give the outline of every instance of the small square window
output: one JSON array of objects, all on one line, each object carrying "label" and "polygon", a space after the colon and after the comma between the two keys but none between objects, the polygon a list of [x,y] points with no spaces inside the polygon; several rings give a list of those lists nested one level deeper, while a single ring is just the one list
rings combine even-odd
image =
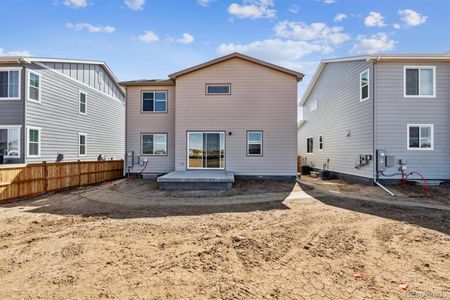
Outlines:
[{"label": "small square window", "polygon": [[408,125],[408,150],[433,150],[433,125],[424,125],[421,124],[417,125]]},{"label": "small square window", "polygon": [[146,91],[142,93],[142,111],[145,112],[167,112],[167,92],[165,91]]},{"label": "small square window", "polygon": [[404,76],[404,89],[405,97],[435,97],[435,67],[433,66],[430,67],[422,66],[420,67],[405,67]]},{"label": "small square window", "polygon": [[141,137],[141,155],[156,155],[154,156],[162,155],[166,155],[167,153],[167,134],[142,134]]}]

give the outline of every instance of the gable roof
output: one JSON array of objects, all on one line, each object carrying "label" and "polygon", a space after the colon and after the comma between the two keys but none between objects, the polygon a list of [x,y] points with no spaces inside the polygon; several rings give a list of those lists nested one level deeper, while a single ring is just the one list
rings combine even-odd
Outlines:
[{"label": "gable roof", "polygon": [[443,61],[445,62],[450,61],[450,52],[442,54],[378,54],[362,56],[358,56],[339,58],[334,59],[322,60],[319,65],[299,104],[300,107],[302,107],[308,98],[319,78],[324,68],[327,63],[341,62],[356,61],[363,60],[375,62],[378,61],[418,61],[422,60],[427,61]]},{"label": "gable roof", "polygon": [[223,56],[206,62],[186,69],[180,71],[169,75],[169,77],[173,80],[180,76],[196,71],[227,60],[234,58],[238,58],[260,65],[291,75],[295,76],[297,79],[297,81],[301,81],[304,76],[302,73],[292,70],[276,65],[239,53],[235,52],[228,55]]},{"label": "gable roof", "polygon": [[0,62],[11,63],[29,63],[33,62],[52,63],[64,63],[85,64],[89,64],[102,66],[108,75],[124,96],[125,94],[122,85],[121,87],[118,80],[112,71],[107,64],[103,61],[90,60],[70,59],[61,58],[39,57],[17,56],[0,56]]}]

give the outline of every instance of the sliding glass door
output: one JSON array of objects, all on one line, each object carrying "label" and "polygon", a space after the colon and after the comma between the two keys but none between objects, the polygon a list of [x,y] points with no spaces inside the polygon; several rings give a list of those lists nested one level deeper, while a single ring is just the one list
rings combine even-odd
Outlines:
[{"label": "sliding glass door", "polygon": [[188,169],[224,169],[225,163],[224,164],[225,156],[225,136],[224,132],[188,132],[188,141],[187,145],[188,157]]}]

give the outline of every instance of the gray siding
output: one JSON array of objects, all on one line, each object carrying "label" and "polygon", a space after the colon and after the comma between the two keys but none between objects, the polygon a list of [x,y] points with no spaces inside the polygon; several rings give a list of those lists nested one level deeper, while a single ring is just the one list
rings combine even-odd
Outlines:
[{"label": "gray siding", "polygon": [[101,65],[92,64],[70,63],[60,63],[46,62],[45,65],[54,70],[60,73],[70,77],[104,93],[115,98],[118,98],[125,102],[125,96],[121,92],[119,88]]},{"label": "gray siding", "polygon": [[[418,171],[424,174],[426,178],[435,179],[450,179],[450,68],[450,63],[428,63],[424,62],[394,63],[387,63],[383,62],[376,65],[376,147],[386,150],[390,155],[394,155],[397,162],[399,158],[406,159],[409,171]],[[436,98],[405,98],[403,94],[403,66],[436,66]],[[427,151],[407,150],[407,124],[434,124],[434,151]],[[398,171],[398,165],[386,172],[393,173]]]},{"label": "gray siding", "polygon": [[[26,67],[32,69],[41,75],[42,98],[41,104],[26,100],[26,126],[42,127],[41,138],[41,158],[27,158],[27,162],[48,161],[55,161],[57,153],[64,153],[66,161],[79,160],[96,160],[99,154],[103,154],[107,158],[123,159],[125,151],[125,103],[105,95],[74,80],[64,76],[52,70],[31,63]],[[87,156],[78,157],[78,132],[87,133]],[[87,93],[87,115],[79,114],[79,90]],[[63,66],[59,63],[58,68]]]},{"label": "gray siding", "polygon": [[[320,170],[329,158],[329,170],[369,178],[373,178],[373,162],[359,169],[355,168],[355,164],[359,159],[359,154],[373,154],[373,103],[372,80],[370,86],[370,98],[360,103],[360,73],[370,67],[370,78],[372,79],[372,63],[361,61],[326,63],[322,73],[305,104],[303,113],[305,122],[298,132],[298,151],[301,156],[307,158],[307,165],[311,164]],[[314,154],[307,154],[307,148],[306,141],[308,137],[314,137]],[[318,109],[310,112],[309,105],[312,100],[318,100]],[[320,152],[318,134],[323,134],[324,149]],[[350,136],[346,136],[346,131],[350,131]]]},{"label": "gray siding", "polygon": [[[21,100],[0,100],[0,126],[7,125],[22,125],[21,136],[21,142],[20,146],[21,152],[21,157],[18,159],[5,159],[5,163],[20,163],[24,161],[24,127],[23,129],[24,121],[24,90],[23,90],[25,74],[24,68],[22,68],[21,73],[21,81],[20,92]],[[17,67],[21,67],[21,65],[15,64],[0,64],[0,68],[7,67],[11,67],[15,68]]]}]

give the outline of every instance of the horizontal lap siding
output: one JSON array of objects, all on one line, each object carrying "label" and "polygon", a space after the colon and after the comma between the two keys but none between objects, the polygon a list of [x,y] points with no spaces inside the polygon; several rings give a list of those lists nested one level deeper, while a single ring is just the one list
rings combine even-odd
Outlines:
[{"label": "horizontal lap siding", "polygon": [[[141,156],[145,158],[149,161],[146,171],[154,173],[166,173],[174,170],[175,152],[175,90],[174,86],[129,86],[127,89],[127,151],[133,150],[136,155],[141,155],[141,133],[167,133],[167,144],[168,151],[166,156]],[[142,91],[151,91],[160,90],[168,91],[168,113],[141,113],[141,95]]]},{"label": "horizontal lap siding", "polygon": [[[61,75],[51,70],[34,65],[28,66],[41,75],[42,99],[41,104],[26,100],[26,126],[42,127],[41,138],[41,158],[27,158],[27,162],[50,161],[55,161],[57,153],[64,153],[64,161],[77,160],[96,160],[99,154],[103,154],[107,158],[123,159],[125,152],[125,103],[109,97]],[[78,156],[78,132],[87,134],[87,156]],[[79,114],[79,90],[87,93],[87,115]]]},{"label": "horizontal lap siding", "polygon": [[[296,174],[296,162],[297,82],[295,77],[237,58],[226,61],[179,77],[176,81],[176,170],[183,170],[187,169],[186,152],[186,131],[226,131],[225,139],[226,143],[226,169],[240,175],[287,175],[291,176]],[[263,157],[247,157],[246,152],[246,130],[263,130]],[[231,83],[231,95],[205,95],[205,83]]]},{"label": "horizontal lap siding", "polygon": [[[356,169],[355,164],[359,159],[359,154],[373,154],[373,108],[372,81],[370,87],[370,98],[360,103],[359,77],[362,71],[370,68],[370,78],[372,79],[372,71],[371,64],[365,61],[354,61],[350,62],[327,63],[321,75],[304,106],[304,118],[305,122],[299,131],[298,145],[299,153],[302,157],[307,159],[307,165],[313,164],[315,168],[321,169],[329,158],[329,170],[369,178],[373,177],[373,164]],[[307,154],[306,141],[309,136],[314,137],[314,154]],[[318,100],[318,109],[311,112],[308,105],[314,100]],[[319,152],[319,134],[323,134],[324,149]],[[350,137],[346,136],[346,131],[350,131]]]},{"label": "horizontal lap siding", "polygon": [[[380,63],[376,65],[377,74],[376,131],[376,148],[385,149],[389,155],[394,155],[397,163],[399,158],[407,160],[408,171],[418,171],[424,174],[426,178],[437,179],[450,179],[450,137],[449,133],[450,125],[450,63],[443,63],[410,62],[406,63]],[[403,76],[404,66],[421,66],[436,66],[436,98],[405,98],[403,94],[404,81]],[[434,124],[434,151],[419,151],[407,150],[407,124]],[[386,171],[392,173],[398,170],[399,164],[394,167]]]}]

